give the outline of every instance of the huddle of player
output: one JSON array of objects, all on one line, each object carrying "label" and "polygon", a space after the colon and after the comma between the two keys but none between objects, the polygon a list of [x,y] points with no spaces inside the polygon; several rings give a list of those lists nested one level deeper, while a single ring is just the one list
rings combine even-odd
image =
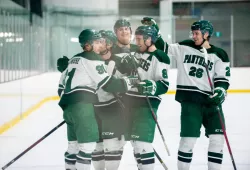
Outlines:
[{"label": "huddle of player", "polygon": [[[176,99],[181,105],[181,119],[180,142],[178,152],[178,161],[177,165],[179,170],[188,170],[192,159],[194,145],[200,134],[200,129],[203,124],[206,130],[206,135],[209,139],[208,156],[208,170],[219,170],[222,163],[224,140],[218,113],[218,108],[224,121],[224,118],[221,105],[225,98],[229,83],[230,72],[228,56],[225,51],[210,44],[209,40],[213,33],[213,26],[209,21],[201,20],[192,24],[190,34],[193,40],[187,40],[174,44],[168,44],[164,42],[159,32],[159,28],[154,19],[146,17],[142,19],[142,25],[135,30],[136,45],[131,43],[132,30],[129,21],[122,19],[116,21],[113,31],[107,30],[96,31],[91,29],[84,29],[79,36],[79,42],[83,51],[69,59],[65,56],[57,61],[58,70],[62,72],[59,84],[58,93],[60,97],[59,104],[63,111],[63,117],[67,125],[68,148],[65,154],[65,170],[90,170],[91,162],[96,170],[118,170],[124,146],[128,140],[132,144],[137,167],[141,170],[154,170],[155,154],[152,144],[154,137],[156,122],[152,114],[156,114],[161,101],[160,95],[165,94],[168,90],[168,71],[170,67],[170,57],[176,59],[178,72]],[[210,76],[212,80],[213,92],[208,80]],[[209,76],[205,72],[207,68]]]}]

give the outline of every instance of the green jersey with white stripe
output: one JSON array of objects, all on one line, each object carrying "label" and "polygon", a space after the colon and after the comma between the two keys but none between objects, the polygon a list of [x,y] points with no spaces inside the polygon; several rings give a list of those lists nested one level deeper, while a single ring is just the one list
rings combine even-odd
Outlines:
[{"label": "green jersey with white stripe", "polygon": [[209,72],[210,77],[213,83],[214,88],[221,87],[227,90],[229,86],[230,70],[230,65],[229,58],[226,52],[222,49],[210,44],[211,48],[207,49],[207,62],[205,62],[204,52],[203,52],[201,47],[195,45],[194,41],[190,40],[186,40],[179,43],[173,44],[165,44],[165,52],[171,57],[176,59],[178,72],[177,77],[177,87],[176,100],[180,102],[185,101],[192,101],[202,103],[207,103],[207,99],[208,95],[212,94],[210,85],[208,80],[208,76],[206,72],[205,64],[207,64]]}]

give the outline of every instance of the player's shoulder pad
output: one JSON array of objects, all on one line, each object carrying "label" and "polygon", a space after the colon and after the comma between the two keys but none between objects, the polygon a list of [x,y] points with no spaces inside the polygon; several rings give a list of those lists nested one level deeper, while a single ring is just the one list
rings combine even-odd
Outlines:
[{"label": "player's shoulder pad", "polygon": [[77,57],[81,57],[86,59],[89,60],[99,60],[103,61],[103,60],[100,55],[97,54],[93,52],[81,52],[83,53],[76,54],[72,59]]},{"label": "player's shoulder pad", "polygon": [[206,51],[209,53],[213,53],[217,55],[223,62],[230,62],[228,55],[229,54],[225,53],[227,52],[222,49],[213,45],[211,45],[211,48]]},{"label": "player's shoulder pad", "polygon": [[170,59],[168,55],[164,52],[162,50],[158,50],[158,49],[154,52],[154,56],[161,62],[162,62],[166,64],[170,64]]}]

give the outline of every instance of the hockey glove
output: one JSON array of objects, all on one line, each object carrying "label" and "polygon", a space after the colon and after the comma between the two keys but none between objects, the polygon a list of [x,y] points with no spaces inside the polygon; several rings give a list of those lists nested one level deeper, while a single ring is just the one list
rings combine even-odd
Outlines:
[{"label": "hockey glove", "polygon": [[133,87],[137,85],[139,82],[138,76],[127,76],[123,77],[123,79],[127,87],[127,90],[129,90]]},{"label": "hockey glove", "polygon": [[214,89],[214,94],[209,96],[209,97],[208,99],[210,104],[215,105],[219,105],[223,103],[225,99],[226,95],[226,91],[225,89],[221,87],[218,87]]},{"label": "hockey glove", "polygon": [[138,91],[140,94],[147,95],[155,95],[157,87],[155,81],[151,80],[144,80],[138,84]]},{"label": "hockey glove", "polygon": [[129,55],[125,55],[123,58],[122,56],[120,68],[122,73],[124,74],[125,73],[130,74],[136,70],[137,70],[138,66],[139,68],[138,60],[133,56]]},{"label": "hockey glove", "polygon": [[150,17],[144,17],[141,21],[141,22],[143,25],[147,25],[152,26],[156,28],[158,34],[158,38],[162,36],[161,35],[159,27],[154,19]]},{"label": "hockey glove", "polygon": [[64,58],[59,58],[57,61],[57,67],[58,71],[62,72],[68,67],[68,63],[69,59],[65,56],[62,57]]}]

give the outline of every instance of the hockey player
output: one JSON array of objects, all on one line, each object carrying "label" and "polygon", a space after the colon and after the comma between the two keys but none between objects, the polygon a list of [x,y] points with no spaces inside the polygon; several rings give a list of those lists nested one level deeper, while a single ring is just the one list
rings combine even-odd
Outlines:
[{"label": "hockey player", "polygon": [[104,66],[104,62],[99,55],[103,45],[101,42],[101,35],[94,30],[86,29],[79,34],[79,41],[84,51],[84,52],[78,54],[69,60],[67,69],[63,72],[59,87],[63,88],[60,93],[61,98],[59,104],[63,110],[63,116],[67,125],[68,147],[67,151],[65,154],[65,168],[69,170],[90,170],[91,160],[91,154],[95,147],[96,142],[99,138],[98,129],[94,112],[93,103],[99,102],[96,94],[96,90],[101,89],[112,93],[119,92],[125,92],[137,83],[137,78],[125,77],[121,79],[117,79],[113,76],[108,75]]},{"label": "hockey player", "polygon": [[133,88],[127,92],[125,96],[124,95],[125,106],[129,108],[130,120],[129,119],[130,125],[130,136],[131,143],[134,149],[134,153],[137,159],[138,168],[141,170],[150,170],[154,169],[154,152],[153,148],[152,143],[154,139],[155,127],[155,121],[153,118],[150,106],[146,98],[148,98],[156,115],[161,99],[159,95],[166,93],[169,85],[167,72],[169,68],[170,61],[169,58],[163,51],[156,49],[155,45],[154,45],[157,39],[157,31],[154,27],[150,26],[140,26],[135,30],[136,43],[139,49],[139,52],[135,53],[134,56],[138,62],[134,63],[134,67],[136,64],[138,67],[136,72],[142,81],[137,88]]},{"label": "hockey player", "polygon": [[[113,46],[111,51],[112,53],[111,60],[114,60],[116,64],[114,74],[119,77],[128,73],[130,74],[131,70],[135,69],[134,68],[134,64],[128,64],[131,63],[131,59],[130,54],[135,52],[138,50],[138,46],[134,44],[131,44],[132,32],[131,25],[129,21],[125,19],[118,19],[114,25],[114,31],[117,37],[117,43]],[[130,125],[128,123],[130,122],[126,121],[125,120],[125,124],[126,130],[124,135],[126,141],[129,141],[130,139],[128,130]],[[125,119],[129,121],[129,114],[127,114],[126,115],[128,106],[124,108],[125,115]],[[123,151],[122,149],[121,152]]]},{"label": "hockey player", "polygon": [[[93,106],[95,106],[95,111],[98,122],[101,140],[96,144],[96,148],[92,154],[92,162],[95,170],[110,170],[117,170],[119,166],[121,158],[121,154],[120,150],[122,149],[124,144],[125,144],[123,135],[124,133],[124,129],[123,122],[124,124],[123,116],[122,107],[118,101],[114,94],[106,92],[102,89],[100,89],[97,91],[99,102]],[[103,30],[99,31],[104,39],[103,43],[104,47],[101,53],[103,60],[105,60],[105,64],[107,68],[108,75],[113,75],[115,70],[115,65],[110,63],[115,62],[109,58],[111,57],[111,51],[117,40],[115,34],[111,31],[106,31]],[[105,55],[109,53],[110,55]]]},{"label": "hockey player", "polygon": [[[126,65],[127,58],[125,59],[126,55],[128,57],[131,52],[135,52],[137,50],[137,46],[133,44],[131,44],[131,38],[132,32],[131,25],[128,20],[124,19],[120,19],[115,22],[114,27],[114,32],[116,36],[116,39],[112,36],[110,32],[105,32],[111,35],[108,37],[112,39],[112,48],[108,47],[111,51],[111,57],[106,58],[106,63],[109,63],[109,61],[115,61],[116,64],[112,74],[117,77],[121,77],[125,75],[127,75],[123,73],[127,72],[133,68],[133,65],[128,62]],[[105,163],[105,158],[102,153],[104,153],[104,151],[102,151],[103,147],[103,143],[99,142],[100,143],[97,143],[96,149],[94,153],[93,162],[94,167],[98,170],[104,167]],[[123,147],[125,143],[123,135],[120,142],[121,145],[120,150],[120,156],[115,155],[117,160],[116,159],[116,163],[118,166],[120,161],[123,153]],[[126,132],[125,135],[126,140],[130,140],[129,139]],[[126,107],[125,109],[124,107],[122,112],[127,112]],[[123,66],[122,62],[124,63],[125,67],[121,69],[121,66]],[[125,115],[125,119],[128,119],[126,113]],[[126,120],[125,122],[125,126],[128,126]],[[119,71],[116,68],[120,67]],[[126,67],[126,66],[130,66],[131,67]],[[127,128],[125,127],[125,129],[129,129]]]},{"label": "hockey player", "polygon": [[115,45],[112,49],[112,54],[126,53],[135,52],[137,50],[137,46],[133,44],[131,44],[131,40],[132,32],[131,25],[129,21],[125,19],[120,19],[118,20],[117,20],[114,26],[114,31],[117,37],[117,41],[116,46]]},{"label": "hockey player", "polygon": [[[213,27],[212,23],[206,20],[201,20],[194,22],[191,26],[191,36],[193,40],[187,40],[174,44],[166,44],[160,37],[158,44],[160,49],[164,49],[168,55],[176,59],[178,72],[176,99],[181,105],[181,129],[180,136],[181,136],[178,153],[178,170],[188,170],[192,159],[194,146],[198,137],[200,137],[200,129],[202,125],[205,127],[206,135],[209,139],[208,154],[208,170],[220,170],[223,157],[224,137],[218,113],[218,108],[224,122],[223,110],[221,106],[226,96],[226,91],[229,87],[230,67],[229,58],[227,54],[224,50],[209,43],[210,38],[213,34]],[[156,25],[156,22],[151,18],[146,17],[141,22],[152,25]],[[205,67],[207,65],[214,89],[212,93]],[[206,50],[208,54],[205,58],[205,50]]]}]

